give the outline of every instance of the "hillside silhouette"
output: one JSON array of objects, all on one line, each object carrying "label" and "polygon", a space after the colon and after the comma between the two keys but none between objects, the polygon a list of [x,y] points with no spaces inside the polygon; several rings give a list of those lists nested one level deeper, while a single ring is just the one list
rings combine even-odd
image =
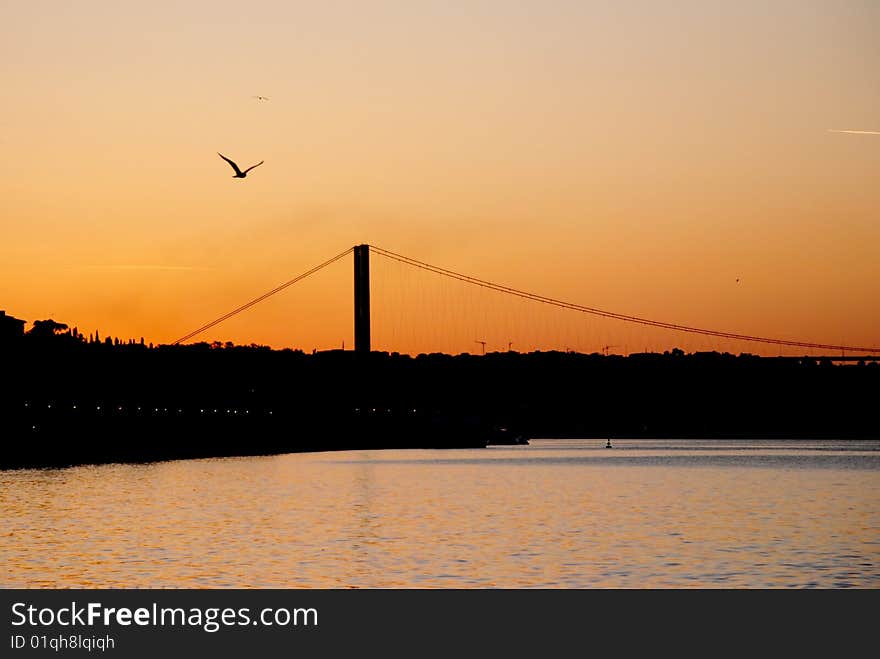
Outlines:
[{"label": "hillside silhouette", "polygon": [[487,442],[507,443],[530,437],[609,437],[880,438],[880,420],[870,412],[880,392],[880,365],[875,361],[840,364],[826,358],[773,358],[712,352],[687,354],[679,350],[623,356],[558,352],[406,355],[378,352],[363,354],[339,350],[313,353],[215,342],[170,346],[79,333],[78,329],[52,320],[36,321],[29,332],[6,315],[0,335],[0,358],[3,364],[2,419],[4,438],[0,468],[362,448],[485,446]]}]

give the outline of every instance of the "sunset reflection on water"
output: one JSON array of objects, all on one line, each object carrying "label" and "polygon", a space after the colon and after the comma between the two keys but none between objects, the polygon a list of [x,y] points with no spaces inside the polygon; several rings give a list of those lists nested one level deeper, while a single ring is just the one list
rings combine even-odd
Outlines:
[{"label": "sunset reflection on water", "polygon": [[359,451],[0,472],[0,561],[5,567],[0,583],[4,587],[383,588],[504,588],[880,587],[880,442],[708,442],[617,440],[614,449],[604,450],[604,440],[534,440],[531,446],[464,450]]}]

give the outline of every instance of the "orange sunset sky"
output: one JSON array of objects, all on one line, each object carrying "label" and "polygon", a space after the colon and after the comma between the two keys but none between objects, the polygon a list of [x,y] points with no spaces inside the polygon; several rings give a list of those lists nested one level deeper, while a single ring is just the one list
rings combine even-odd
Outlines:
[{"label": "orange sunset sky", "polygon": [[[864,346],[880,346],[880,133],[880,3],[870,0],[611,2],[532,0],[225,1],[28,0],[0,6],[0,218],[0,310],[29,321],[51,317],[89,332],[167,343],[355,244],[365,242],[459,271],[572,302],[672,322],[747,334]],[[450,351],[519,348],[712,348],[711,342],[649,336],[639,328],[625,328],[459,289],[373,256],[374,346],[385,349]],[[352,346],[350,258],[200,337],[308,349]],[[244,166],[266,160],[244,180],[233,179],[218,150]],[[774,354],[775,348],[713,345]]]}]

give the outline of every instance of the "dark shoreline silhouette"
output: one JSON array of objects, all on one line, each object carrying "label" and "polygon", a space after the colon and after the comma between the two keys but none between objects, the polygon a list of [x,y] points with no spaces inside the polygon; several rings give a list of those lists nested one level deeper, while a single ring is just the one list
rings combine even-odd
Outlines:
[{"label": "dark shoreline silhouette", "polygon": [[651,353],[627,356],[552,352],[408,356],[378,352],[363,354],[340,350],[313,353],[217,343],[153,347],[142,342],[89,338],[55,321],[38,321],[27,335],[16,330],[0,336],[0,356],[3,366],[0,428],[3,438],[0,468],[35,467],[345,449],[482,447],[489,443],[515,443],[529,437],[814,438],[880,438],[880,420],[873,411],[880,392],[880,365],[875,361],[840,364],[817,358],[772,358],[721,353]]}]

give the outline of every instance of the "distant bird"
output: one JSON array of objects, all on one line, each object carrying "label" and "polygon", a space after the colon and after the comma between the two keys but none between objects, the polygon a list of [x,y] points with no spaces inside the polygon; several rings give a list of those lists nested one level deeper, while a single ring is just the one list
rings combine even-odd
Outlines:
[{"label": "distant bird", "polygon": [[266,101],[270,100],[269,97],[262,96],[260,95],[256,95],[258,96],[253,96],[254,99],[262,101]]},{"label": "distant bird", "polygon": [[261,164],[265,161],[260,161],[260,162],[248,168],[243,171],[239,168],[235,162],[228,158],[224,156],[218,152],[218,155],[230,165],[234,169],[235,173],[234,178],[245,178],[248,172]]},{"label": "distant bird", "polygon": [[736,282],[738,283],[740,282],[740,278],[736,278]]}]

